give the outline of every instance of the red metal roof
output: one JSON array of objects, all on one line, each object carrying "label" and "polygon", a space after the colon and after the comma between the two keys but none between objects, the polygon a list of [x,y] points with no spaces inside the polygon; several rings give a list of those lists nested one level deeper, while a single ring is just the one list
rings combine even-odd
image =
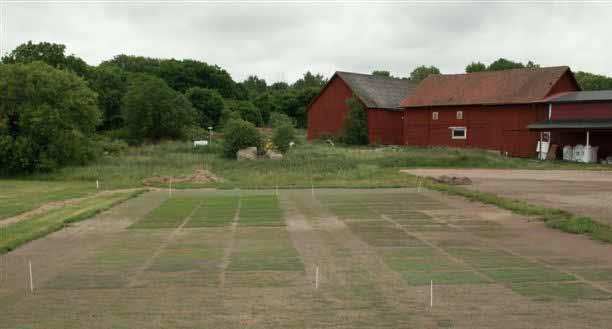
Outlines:
[{"label": "red metal roof", "polygon": [[445,75],[431,75],[424,79],[414,92],[402,101],[401,106],[406,107],[465,105],[528,103],[539,101],[547,97],[556,82],[570,69],[566,66],[558,67],[534,68],[526,68],[498,71]]}]

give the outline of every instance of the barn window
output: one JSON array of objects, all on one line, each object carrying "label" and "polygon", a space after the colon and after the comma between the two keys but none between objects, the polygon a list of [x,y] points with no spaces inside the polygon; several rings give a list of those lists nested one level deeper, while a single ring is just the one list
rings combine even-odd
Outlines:
[{"label": "barn window", "polygon": [[463,112],[461,111],[457,111],[456,114],[456,119],[460,120],[463,119]]},{"label": "barn window", "polygon": [[438,120],[438,112],[432,112],[432,120]]},{"label": "barn window", "polygon": [[451,135],[452,139],[466,139],[467,137],[467,128],[465,127],[450,127],[451,131]]}]

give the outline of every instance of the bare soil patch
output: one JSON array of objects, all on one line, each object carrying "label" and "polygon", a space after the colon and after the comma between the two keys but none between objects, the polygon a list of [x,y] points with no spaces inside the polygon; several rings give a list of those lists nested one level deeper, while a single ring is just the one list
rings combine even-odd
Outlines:
[{"label": "bare soil patch", "polygon": [[166,185],[170,183],[190,183],[199,184],[214,183],[223,182],[223,179],[215,175],[209,171],[204,169],[197,169],[192,175],[182,176],[155,176],[147,178],[143,180],[143,186],[153,186]]},{"label": "bare soil patch", "polygon": [[464,176],[469,178],[473,183],[465,188],[496,194],[503,197],[525,201],[534,204],[552,208],[560,209],[587,216],[606,224],[612,225],[612,171],[560,170],[506,170],[496,169],[492,170],[478,169],[416,169],[412,170],[402,170],[402,172],[425,177],[456,176]]}]

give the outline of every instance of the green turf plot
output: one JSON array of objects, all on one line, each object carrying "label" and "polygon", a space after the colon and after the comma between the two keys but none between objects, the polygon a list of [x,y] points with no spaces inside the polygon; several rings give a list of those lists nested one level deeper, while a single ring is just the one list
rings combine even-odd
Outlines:
[{"label": "green turf plot", "polygon": [[346,220],[369,220],[376,219],[380,218],[380,215],[365,206],[361,206],[353,204],[344,204],[340,205],[333,205],[327,206],[328,210],[336,216],[341,219]]},{"label": "green turf plot", "polygon": [[605,281],[612,282],[612,268],[586,268],[584,267],[582,268],[570,271],[572,271],[586,279],[592,281]]},{"label": "green turf plot", "polygon": [[117,274],[108,274],[72,273],[68,272],[59,275],[46,283],[46,288],[53,289],[115,289],[123,287],[127,283],[127,279]]},{"label": "green turf plot", "polygon": [[478,268],[527,268],[536,266],[540,266],[535,263],[500,250],[483,248],[445,248],[446,251],[453,256],[461,259],[472,266]]},{"label": "green turf plot", "polygon": [[410,284],[415,286],[422,285],[429,285],[432,280],[435,285],[448,285],[471,284],[480,284],[489,283],[491,282],[483,278],[473,271],[452,271],[448,272],[432,271],[404,271],[400,273],[403,279]]},{"label": "green turf plot", "polygon": [[371,221],[349,222],[347,224],[351,231],[357,235],[362,240],[372,246],[378,247],[401,246],[423,246],[423,243],[417,239],[408,235],[401,229],[392,224],[382,220],[377,221]]},{"label": "green turf plot", "polygon": [[507,268],[483,269],[480,271],[493,279],[497,282],[521,283],[528,282],[540,282],[563,281],[569,281],[577,279],[572,276],[553,269],[537,265],[532,265],[531,267],[525,268]]},{"label": "green turf plot", "polygon": [[612,299],[612,295],[604,291],[585,283],[579,282],[549,282],[543,283],[539,282],[535,283],[532,282],[528,283],[520,283],[512,284],[511,288],[515,292],[524,296],[533,298],[537,300],[544,301],[558,300],[567,301],[574,301],[583,299],[592,300],[603,300]]},{"label": "green turf plot", "polygon": [[434,248],[424,247],[417,248],[410,248],[378,249],[382,255],[385,262],[394,270],[400,273],[407,282],[412,285],[422,285],[429,284],[431,279],[438,284],[461,284],[484,283],[488,282],[464,264],[455,261]]},{"label": "green turf plot", "polygon": [[239,202],[239,198],[235,196],[217,196],[213,197],[205,197],[200,208],[197,209],[185,227],[214,227],[230,225],[233,221],[236,214]]},{"label": "green turf plot", "polygon": [[282,212],[279,206],[279,202],[276,196],[272,195],[254,195],[250,196],[242,196],[240,202],[240,207],[239,226],[284,226],[284,222],[282,216]]},{"label": "green turf plot", "polygon": [[202,203],[202,197],[182,196],[175,196],[168,199],[157,208],[152,211],[141,220],[129,227],[132,228],[144,228],[148,229],[167,228],[175,228],[181,225],[183,222],[193,211],[197,207]]},{"label": "green turf plot", "polygon": [[231,255],[230,260],[229,271],[303,271],[303,264],[300,256],[292,244],[285,229],[283,228],[244,228],[238,230],[236,238],[235,248]]}]

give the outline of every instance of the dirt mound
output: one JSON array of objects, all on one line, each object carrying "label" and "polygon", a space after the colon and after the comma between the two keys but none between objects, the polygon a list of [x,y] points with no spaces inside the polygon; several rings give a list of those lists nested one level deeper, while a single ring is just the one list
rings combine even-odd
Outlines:
[{"label": "dirt mound", "polygon": [[434,181],[451,185],[471,185],[472,183],[471,179],[467,177],[463,176],[451,176],[444,175],[437,177],[433,178]]},{"label": "dirt mound", "polygon": [[216,176],[207,170],[203,169],[197,169],[193,175],[185,176],[155,176],[147,178],[143,180],[143,185],[147,186],[164,185],[170,183],[170,181],[173,183],[197,183],[201,184],[208,183],[215,183],[224,181],[222,178]]}]

